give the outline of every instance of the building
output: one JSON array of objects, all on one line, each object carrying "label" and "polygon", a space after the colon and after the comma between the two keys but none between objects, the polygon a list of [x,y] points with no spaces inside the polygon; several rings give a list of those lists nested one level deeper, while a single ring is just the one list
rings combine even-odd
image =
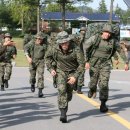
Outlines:
[{"label": "building", "polygon": [[[65,16],[66,26],[69,28],[73,26],[74,25],[72,24],[77,22],[77,26],[85,26],[89,23],[94,22],[105,22],[109,21],[110,14],[108,13],[104,14],[98,13],[89,14],[85,13],[78,13],[66,12]],[[61,26],[62,24],[62,13],[60,12],[44,12],[41,14],[41,18],[43,22],[43,26],[44,26],[44,22],[50,22],[50,24],[53,20],[53,22],[56,21],[60,23]],[[120,22],[120,18],[114,14],[113,13],[112,18],[113,22],[117,22],[118,23]]]}]

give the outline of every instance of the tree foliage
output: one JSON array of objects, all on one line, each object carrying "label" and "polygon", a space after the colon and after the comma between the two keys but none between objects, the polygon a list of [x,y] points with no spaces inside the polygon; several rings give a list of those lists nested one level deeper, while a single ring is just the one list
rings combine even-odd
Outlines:
[{"label": "tree foliage", "polygon": [[106,5],[104,0],[101,0],[101,2],[99,4],[98,12],[103,13],[107,13],[108,12],[107,9]]},{"label": "tree foliage", "polygon": [[[60,12],[61,11],[61,7],[60,4],[56,3],[51,3],[53,4],[48,4],[46,8],[45,9],[46,12]],[[66,7],[65,7],[67,11],[72,12],[78,12],[79,10],[71,4],[67,4]]]}]

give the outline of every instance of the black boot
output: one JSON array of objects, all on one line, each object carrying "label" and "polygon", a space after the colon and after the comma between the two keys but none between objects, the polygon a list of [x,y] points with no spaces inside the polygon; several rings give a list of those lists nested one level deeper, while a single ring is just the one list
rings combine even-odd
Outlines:
[{"label": "black boot", "polygon": [[38,97],[41,97],[39,98],[43,97],[42,88],[39,88]]},{"label": "black boot", "polygon": [[33,83],[31,86],[31,92],[35,92],[35,85]]},{"label": "black boot", "polygon": [[1,85],[1,91],[5,91],[4,86],[5,85]]},{"label": "black boot", "polygon": [[108,109],[106,105],[106,100],[101,100],[100,111],[100,112],[105,113],[109,110]]},{"label": "black boot", "polygon": [[67,114],[66,116],[67,111],[67,107],[65,108],[60,108],[61,113],[60,120],[62,123],[67,123]]},{"label": "black boot", "polygon": [[83,94],[83,91],[82,93],[81,88],[83,87],[79,86],[77,88],[77,93],[79,94]]},{"label": "black boot", "polygon": [[88,97],[91,98],[93,97],[94,99],[96,96],[96,92],[91,90],[89,90],[88,93]]},{"label": "black boot", "polygon": [[8,82],[8,80],[4,80],[4,84],[5,88],[8,88],[9,87]]}]

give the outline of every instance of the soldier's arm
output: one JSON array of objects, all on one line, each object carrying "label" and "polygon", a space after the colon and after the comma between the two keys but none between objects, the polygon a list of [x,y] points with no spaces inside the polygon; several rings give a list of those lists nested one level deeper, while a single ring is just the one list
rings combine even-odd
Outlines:
[{"label": "soldier's arm", "polygon": [[85,67],[85,61],[84,56],[82,52],[78,46],[76,49],[77,61],[79,65],[74,75],[75,78],[77,78],[80,74],[81,73],[84,71]]},{"label": "soldier's arm", "polygon": [[53,63],[57,63],[56,62],[54,59],[54,48],[53,47],[49,47],[47,51],[46,50],[45,59],[47,68],[50,73],[52,70],[55,70],[55,68],[53,64]]},{"label": "soldier's arm", "polygon": [[12,58],[15,59],[17,54],[17,51],[16,46],[13,46],[12,53]]},{"label": "soldier's arm", "polygon": [[4,53],[7,47],[7,46],[0,45],[0,55]]},{"label": "soldier's arm", "polygon": [[85,52],[86,58],[86,62],[89,62],[90,58],[90,53],[92,52],[89,52],[93,50],[91,50],[94,42],[95,42],[95,37],[97,36],[93,36],[88,39],[85,38],[84,45]]},{"label": "soldier's arm", "polygon": [[125,64],[128,64],[129,62],[129,60],[125,53],[125,51],[121,48],[122,47],[118,45],[120,44],[116,44],[116,49],[119,54],[123,60]]},{"label": "soldier's arm", "polygon": [[33,44],[35,43],[30,42],[24,46],[24,50],[25,56],[30,56],[30,49],[32,45]]},{"label": "soldier's arm", "polygon": [[118,60],[119,58],[117,52],[115,52],[113,56],[114,60]]},{"label": "soldier's arm", "polygon": [[10,45],[12,46],[14,43],[10,41],[6,41],[8,42],[3,42],[3,45],[1,42],[0,47],[0,55],[2,55],[6,50],[7,46],[11,46]]}]

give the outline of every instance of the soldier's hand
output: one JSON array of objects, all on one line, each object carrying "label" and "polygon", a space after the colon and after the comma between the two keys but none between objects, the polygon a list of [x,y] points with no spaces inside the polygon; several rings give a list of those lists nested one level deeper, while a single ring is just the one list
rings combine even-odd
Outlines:
[{"label": "soldier's hand", "polygon": [[27,56],[27,61],[28,59],[29,64],[32,64],[32,58],[28,57]]},{"label": "soldier's hand", "polygon": [[67,83],[72,85],[76,82],[76,78],[74,77],[70,77],[69,76],[68,81]]},{"label": "soldier's hand", "polygon": [[5,46],[15,45],[14,44],[14,42],[12,41],[7,41],[2,44]]},{"label": "soldier's hand", "polygon": [[90,68],[90,64],[87,62],[85,65],[86,70]]},{"label": "soldier's hand", "polygon": [[129,64],[125,64],[125,71],[128,71],[129,69]]},{"label": "soldier's hand", "polygon": [[55,76],[56,75],[56,71],[54,70],[52,70],[51,73],[52,76]]},{"label": "soldier's hand", "polygon": [[115,65],[118,65],[119,64],[119,60],[115,60]]}]

